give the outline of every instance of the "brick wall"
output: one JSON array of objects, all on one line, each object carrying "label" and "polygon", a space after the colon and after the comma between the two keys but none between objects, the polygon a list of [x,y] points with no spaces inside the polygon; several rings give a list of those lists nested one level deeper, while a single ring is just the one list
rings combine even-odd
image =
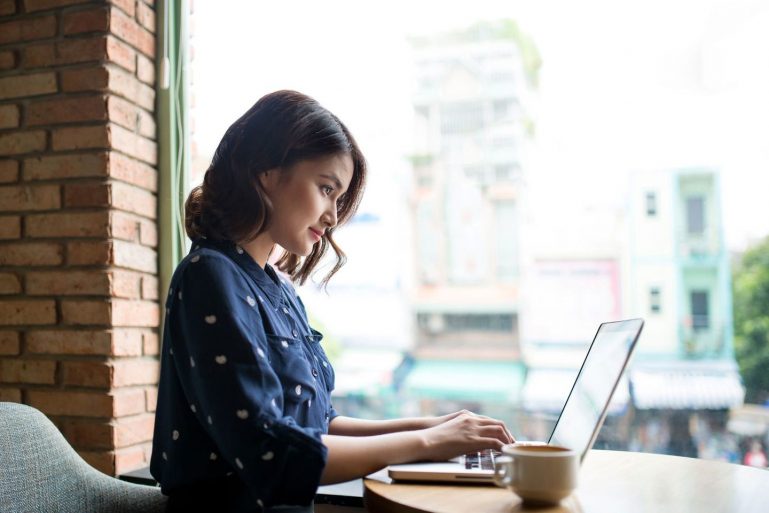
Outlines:
[{"label": "brick wall", "polygon": [[111,475],[148,465],[158,376],[158,307],[156,126],[154,112],[155,11],[153,1],[0,0],[0,400],[28,403],[47,414],[88,463]]}]

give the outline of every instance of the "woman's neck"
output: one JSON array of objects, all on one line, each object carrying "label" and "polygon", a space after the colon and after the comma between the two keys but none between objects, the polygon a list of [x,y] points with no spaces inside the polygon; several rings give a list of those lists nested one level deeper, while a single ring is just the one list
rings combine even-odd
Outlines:
[{"label": "woman's neck", "polygon": [[275,245],[275,242],[271,240],[270,236],[266,233],[262,233],[253,240],[246,242],[238,242],[239,246],[249,254],[257,263],[260,267],[264,268]]}]

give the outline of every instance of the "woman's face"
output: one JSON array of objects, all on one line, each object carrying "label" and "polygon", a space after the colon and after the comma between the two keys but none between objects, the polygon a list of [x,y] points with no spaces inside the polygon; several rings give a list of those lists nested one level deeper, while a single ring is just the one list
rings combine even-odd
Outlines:
[{"label": "woman's face", "polygon": [[353,175],[353,163],[349,153],[301,161],[285,171],[273,170],[263,175],[262,182],[266,192],[272,203],[271,223],[267,231],[273,241],[288,251],[301,256],[307,256],[324,234],[326,229],[337,225],[337,202],[340,196],[347,191]]}]

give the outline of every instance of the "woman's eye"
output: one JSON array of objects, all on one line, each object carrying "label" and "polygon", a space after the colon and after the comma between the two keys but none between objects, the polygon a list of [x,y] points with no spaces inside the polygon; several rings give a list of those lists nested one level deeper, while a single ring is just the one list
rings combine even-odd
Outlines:
[{"label": "woman's eye", "polygon": [[322,187],[322,191],[323,191],[325,195],[329,195],[333,192],[333,188],[331,186],[325,185],[323,186]]}]

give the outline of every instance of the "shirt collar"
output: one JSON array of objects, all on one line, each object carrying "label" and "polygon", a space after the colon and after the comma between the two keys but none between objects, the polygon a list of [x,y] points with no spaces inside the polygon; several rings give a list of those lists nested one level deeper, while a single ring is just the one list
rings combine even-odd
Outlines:
[{"label": "shirt collar", "polygon": [[274,307],[276,307],[281,303],[282,293],[281,281],[274,269],[268,264],[263,268],[252,258],[250,254],[232,241],[226,240],[216,240],[204,238],[194,240],[191,251],[195,250],[199,247],[203,247],[215,249],[225,254],[236,263],[250,276],[255,280],[261,291],[265,293]]}]

